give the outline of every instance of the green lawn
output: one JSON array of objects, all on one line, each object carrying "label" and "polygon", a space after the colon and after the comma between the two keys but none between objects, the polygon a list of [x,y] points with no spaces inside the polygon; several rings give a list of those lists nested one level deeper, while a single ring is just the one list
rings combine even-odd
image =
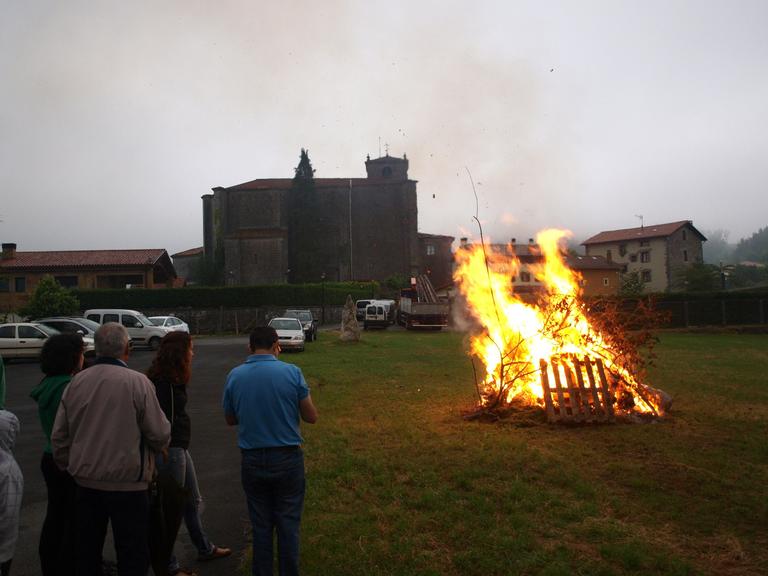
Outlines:
[{"label": "green lawn", "polygon": [[473,376],[460,333],[365,332],[357,345],[338,342],[336,333],[325,333],[303,353],[284,356],[302,367],[321,415],[318,424],[304,427],[308,485],[302,532],[303,573],[314,575],[488,575],[759,574],[768,569],[768,336],[663,334],[650,383],[676,397],[669,419],[659,423],[569,427],[552,426],[531,418],[498,423],[466,422],[461,415],[474,404]]}]

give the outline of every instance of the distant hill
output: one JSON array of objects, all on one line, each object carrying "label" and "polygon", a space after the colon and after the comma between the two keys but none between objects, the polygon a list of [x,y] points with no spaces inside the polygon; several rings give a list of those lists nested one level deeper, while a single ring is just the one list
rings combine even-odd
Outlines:
[{"label": "distant hill", "polygon": [[757,262],[768,264],[768,227],[765,227],[754,233],[751,237],[740,240],[735,248],[731,259],[736,262],[748,261]]}]

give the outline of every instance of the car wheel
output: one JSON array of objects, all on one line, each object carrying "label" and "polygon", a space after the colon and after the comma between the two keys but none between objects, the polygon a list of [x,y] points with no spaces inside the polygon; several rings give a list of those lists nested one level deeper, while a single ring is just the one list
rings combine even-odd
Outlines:
[{"label": "car wheel", "polygon": [[158,350],[160,343],[161,339],[156,336],[149,339],[149,347],[154,351]]}]

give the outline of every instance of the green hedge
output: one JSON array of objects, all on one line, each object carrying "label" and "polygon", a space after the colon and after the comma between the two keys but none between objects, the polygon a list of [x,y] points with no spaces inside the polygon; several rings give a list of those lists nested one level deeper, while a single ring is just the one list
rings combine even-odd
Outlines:
[{"label": "green hedge", "polygon": [[148,309],[189,307],[194,308],[233,308],[267,306],[300,306],[343,305],[349,293],[354,300],[369,298],[378,292],[378,284],[374,282],[345,282],[347,283],[301,284],[225,287],[194,287],[163,289],[95,290],[73,290],[74,294],[78,299],[83,310],[94,308],[107,308]]}]

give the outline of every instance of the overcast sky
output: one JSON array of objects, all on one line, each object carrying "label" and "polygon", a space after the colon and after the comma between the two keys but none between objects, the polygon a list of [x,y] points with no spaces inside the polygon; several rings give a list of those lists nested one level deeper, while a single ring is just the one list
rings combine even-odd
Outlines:
[{"label": "overcast sky", "polygon": [[476,237],[475,200],[466,170],[471,171],[479,196],[479,216],[493,241],[525,238],[546,227],[568,228],[578,241],[603,230],[645,225],[690,219],[699,230],[726,229],[733,243],[768,223],[768,1],[556,1],[315,2],[201,1],[61,2],[0,0],[0,241],[17,243],[19,250],[122,248],[165,248],[171,253],[202,245],[202,196],[217,186],[229,186],[258,178],[292,177],[302,147],[308,148],[318,177],[365,177],[364,157],[385,151],[410,158],[409,176],[418,182],[420,232]]}]

